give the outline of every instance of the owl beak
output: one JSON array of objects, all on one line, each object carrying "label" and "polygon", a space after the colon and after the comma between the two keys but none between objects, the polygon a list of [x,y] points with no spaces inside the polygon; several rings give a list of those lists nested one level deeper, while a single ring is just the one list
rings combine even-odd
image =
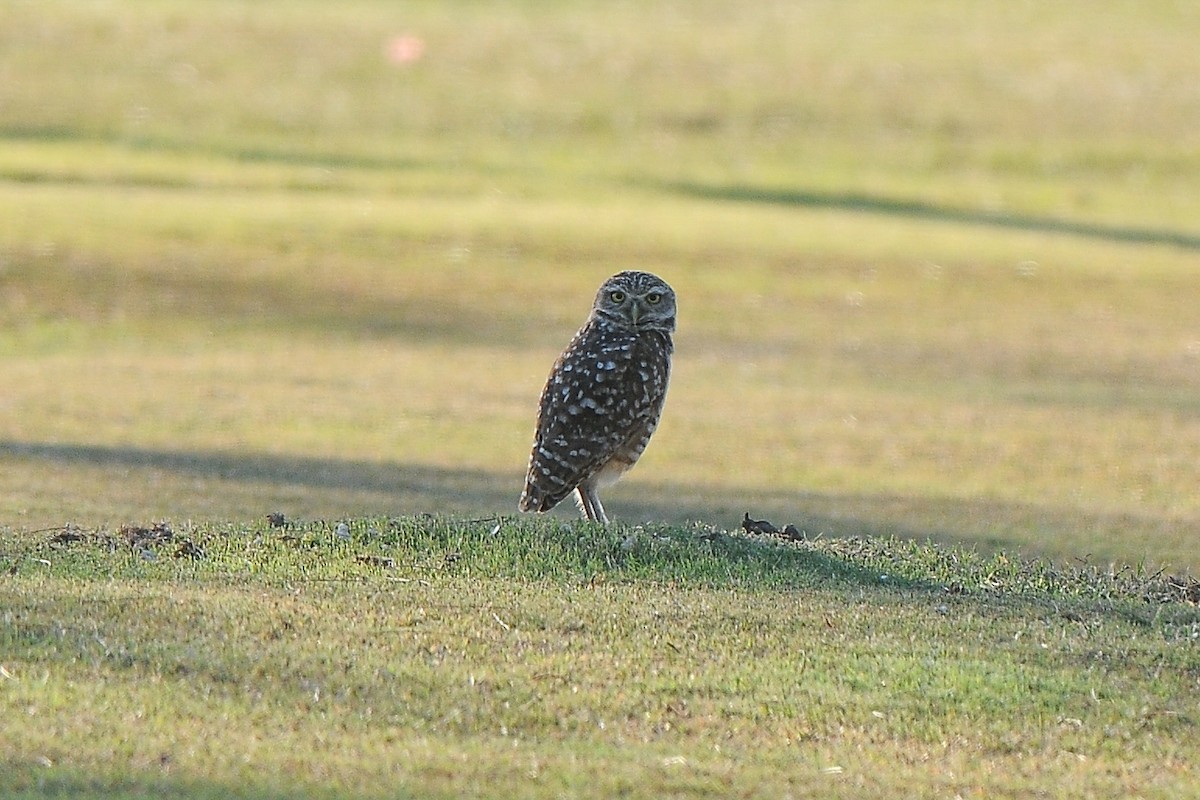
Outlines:
[{"label": "owl beak", "polygon": [[640,302],[639,304],[636,300],[630,304],[630,318],[633,325],[636,326],[639,318],[641,316],[642,308]]}]

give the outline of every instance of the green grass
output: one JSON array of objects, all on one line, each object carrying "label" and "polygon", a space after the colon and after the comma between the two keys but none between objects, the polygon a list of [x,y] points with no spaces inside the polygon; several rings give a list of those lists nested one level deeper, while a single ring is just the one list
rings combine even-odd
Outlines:
[{"label": "green grass", "polygon": [[612,527],[505,519],[368,518],[338,522],[188,526],[165,535],[83,529],[18,535],[2,552],[4,711],[9,733],[0,785],[8,796],[443,796],[906,796],[1178,797],[1196,791],[1197,723],[1196,587],[1150,575],[1094,573],[880,540],[787,543],[697,527]]},{"label": "green grass", "polygon": [[[0,36],[0,638],[1,786],[10,795],[331,797],[412,796],[1185,796],[1196,791],[1196,533],[1200,515],[1200,338],[1194,293],[1200,240],[1200,97],[1195,84],[1198,11],[1172,1],[967,6],[947,0],[839,2],[309,2],[15,0],[5,4]],[[513,521],[542,380],[605,276],[633,266],[660,272],[681,297],[677,355],[663,424],[638,468],[604,497],[616,530],[570,525],[570,507],[539,521]],[[149,561],[115,532],[163,520],[205,550],[195,562],[162,543]],[[805,531],[807,544],[773,544],[731,534],[745,513]],[[316,522],[282,532],[262,527],[269,513],[351,523],[350,542]],[[389,41],[406,34],[425,40],[420,62],[389,63]],[[48,541],[73,524],[85,538],[57,547]]]}]

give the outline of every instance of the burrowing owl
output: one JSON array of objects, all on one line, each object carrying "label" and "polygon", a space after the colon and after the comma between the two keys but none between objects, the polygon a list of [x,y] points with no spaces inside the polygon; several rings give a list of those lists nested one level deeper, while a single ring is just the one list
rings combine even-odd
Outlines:
[{"label": "burrowing owl", "polygon": [[674,290],[660,278],[647,272],[625,271],[612,276],[599,288],[589,317],[556,362],[541,395],[536,431],[525,486],[518,507],[523,511],[548,511],[573,491],[585,519],[609,522],[598,496],[598,489],[616,482],[641,456],[659,420],[668,385],[676,317],[676,300]]}]

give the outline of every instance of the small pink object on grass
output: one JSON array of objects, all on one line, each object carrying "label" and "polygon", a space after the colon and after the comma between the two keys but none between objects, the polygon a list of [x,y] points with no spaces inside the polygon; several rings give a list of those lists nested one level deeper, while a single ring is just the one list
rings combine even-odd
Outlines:
[{"label": "small pink object on grass", "polygon": [[425,44],[422,38],[411,35],[397,35],[387,41],[386,54],[388,62],[395,65],[408,65],[421,59],[425,49]]}]

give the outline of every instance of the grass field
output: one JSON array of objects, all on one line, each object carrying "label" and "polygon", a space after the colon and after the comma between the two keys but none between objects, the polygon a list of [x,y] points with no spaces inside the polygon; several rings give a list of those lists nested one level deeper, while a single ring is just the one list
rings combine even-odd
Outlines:
[{"label": "grass field", "polygon": [[[22,723],[0,752],[24,796],[245,792],[257,798],[372,793],[383,779],[418,797],[487,793],[477,782],[497,769],[509,795],[631,794],[850,796],[1183,796],[1195,789],[1197,645],[1189,595],[1146,600],[1146,585],[1200,570],[1200,319],[1196,311],[1200,234],[1200,86],[1195,79],[1200,12],[1175,1],[965,6],[945,0],[782,3],[384,2],[15,0],[0,10],[0,561],[5,608],[4,701]],[[634,529],[563,528],[571,508],[541,522],[505,520],[494,547],[448,544],[431,533],[515,510],[541,382],[605,276],[624,268],[652,269],[676,287],[681,310],[674,375],[663,424],[638,468],[604,497],[611,515],[677,543],[629,570],[620,547]],[[807,533],[797,553],[750,547],[722,574],[701,531],[735,529],[745,512]],[[143,559],[116,531],[163,521],[205,543],[206,559]],[[350,544],[318,538],[342,519],[395,562],[386,570],[357,562]],[[268,512],[300,521],[301,560],[264,525]],[[522,546],[559,542],[545,568],[518,564]],[[136,723],[145,744],[97,742]],[[258,667],[236,643],[275,641]],[[898,558],[911,586],[879,583]],[[47,544],[71,524],[85,536],[65,547]],[[520,732],[529,754],[498,733],[495,720]],[[287,617],[306,633],[269,639]],[[391,685],[411,672],[419,683],[405,695]],[[881,542],[869,558],[844,542]]]},{"label": "grass field", "polygon": [[835,540],[790,544],[722,533],[702,526],[624,527],[371,518],[336,527],[328,525],[229,525],[16,536],[0,557],[4,668],[0,704],[8,733],[0,781],[6,797],[746,797],[1186,797],[1197,789],[1200,584],[1186,587],[1146,576],[1060,570],[889,541]]}]

